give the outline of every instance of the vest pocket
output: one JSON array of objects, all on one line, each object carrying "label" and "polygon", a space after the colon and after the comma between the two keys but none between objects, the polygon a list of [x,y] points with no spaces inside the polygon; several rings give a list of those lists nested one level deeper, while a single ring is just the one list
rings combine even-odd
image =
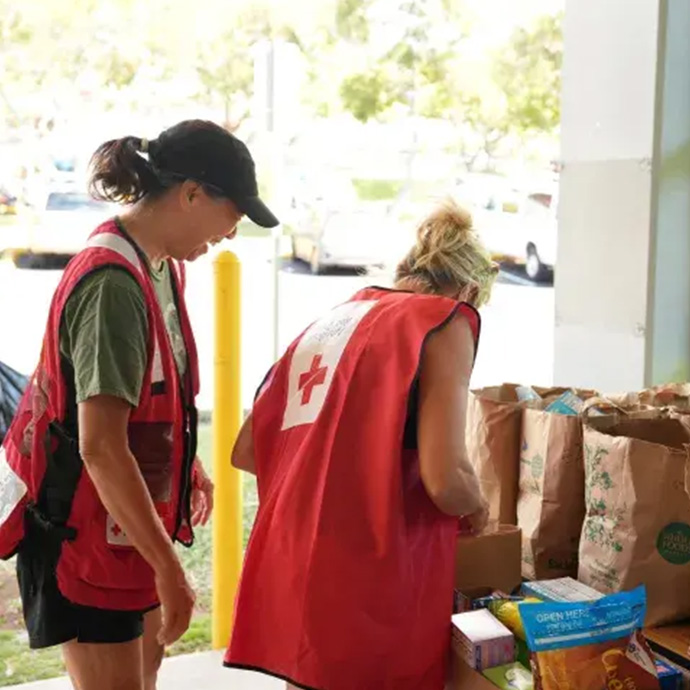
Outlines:
[{"label": "vest pocket", "polygon": [[137,461],[152,498],[156,503],[167,502],[171,499],[173,483],[173,423],[161,422],[134,422],[129,425],[128,433],[130,449]]}]

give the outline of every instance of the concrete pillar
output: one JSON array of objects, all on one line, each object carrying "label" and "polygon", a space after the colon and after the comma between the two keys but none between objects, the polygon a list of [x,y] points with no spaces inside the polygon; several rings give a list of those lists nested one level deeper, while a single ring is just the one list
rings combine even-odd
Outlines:
[{"label": "concrete pillar", "polygon": [[690,47],[690,2],[685,0],[566,0],[562,128],[562,173],[559,204],[559,234],[556,278],[555,383],[597,388],[606,392],[634,390],[650,384],[690,379]]}]

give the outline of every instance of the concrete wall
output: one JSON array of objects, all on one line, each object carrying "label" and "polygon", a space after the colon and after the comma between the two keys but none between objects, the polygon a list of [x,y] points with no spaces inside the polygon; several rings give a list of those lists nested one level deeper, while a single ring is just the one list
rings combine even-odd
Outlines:
[{"label": "concrete wall", "polygon": [[684,37],[689,35],[687,0],[566,0],[562,133],[562,172],[559,211],[559,241],[556,280],[555,382],[609,391],[629,390],[676,377],[685,378],[690,350],[690,311],[687,182],[665,182],[660,173],[665,160],[687,136],[690,119],[687,115],[690,69]]}]

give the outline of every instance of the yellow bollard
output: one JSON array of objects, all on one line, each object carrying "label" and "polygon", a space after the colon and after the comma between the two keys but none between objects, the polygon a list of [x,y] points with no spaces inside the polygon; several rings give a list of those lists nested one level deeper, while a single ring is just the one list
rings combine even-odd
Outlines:
[{"label": "yellow bollard", "polygon": [[240,473],[231,466],[231,452],[239,431],[242,419],[240,373],[240,333],[241,267],[238,258],[231,252],[222,252],[214,261],[215,293],[215,337],[213,433],[213,464],[215,489],[214,498],[213,539],[212,640],[213,649],[221,649],[227,646],[231,633],[235,599],[243,557],[242,490]]}]

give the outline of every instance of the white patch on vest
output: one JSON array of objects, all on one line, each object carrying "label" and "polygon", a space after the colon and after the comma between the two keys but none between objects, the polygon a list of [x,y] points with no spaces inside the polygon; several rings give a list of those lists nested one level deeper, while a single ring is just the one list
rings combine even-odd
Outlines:
[{"label": "white patch on vest", "polygon": [[4,447],[0,447],[0,526],[7,520],[27,493],[27,487],[23,480],[13,471],[9,464]]},{"label": "white patch on vest", "polygon": [[158,383],[164,381],[164,374],[161,353],[157,335],[154,333],[154,350],[151,375],[151,380],[152,384]]},{"label": "white patch on vest", "polygon": [[375,305],[377,301],[355,301],[338,306],[308,329],[298,344],[293,354],[289,375],[288,396],[282,426],[283,430],[314,422],[322,409],[336,370],[343,353],[354,332],[362,320]]},{"label": "white patch on vest", "polygon": [[87,243],[87,248],[102,248],[111,250],[120,255],[132,265],[139,273],[143,273],[142,265],[136,251],[128,241],[119,235],[112,233],[101,233],[90,238]]},{"label": "white patch on vest", "polygon": [[109,514],[106,521],[106,537],[108,545],[119,546],[132,546],[126,534],[118,524],[113,519]]},{"label": "white patch on vest", "polygon": [[[92,237],[88,240],[87,247],[92,248],[101,248],[108,249],[117,253],[130,263],[139,273],[143,274],[143,270],[142,265],[136,251],[128,241],[119,235],[112,233],[101,233]],[[155,335],[151,380],[152,384],[155,384],[164,381],[164,374],[161,353],[158,339]],[[179,266],[175,266],[179,276],[181,270]]]}]

